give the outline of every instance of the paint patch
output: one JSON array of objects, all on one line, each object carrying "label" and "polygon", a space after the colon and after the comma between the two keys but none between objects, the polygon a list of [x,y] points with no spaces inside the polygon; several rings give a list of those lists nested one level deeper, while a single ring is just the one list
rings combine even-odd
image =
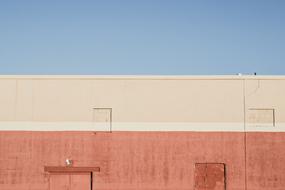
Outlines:
[{"label": "paint patch", "polygon": [[225,190],[225,165],[221,163],[196,163],[195,166],[195,190]]}]

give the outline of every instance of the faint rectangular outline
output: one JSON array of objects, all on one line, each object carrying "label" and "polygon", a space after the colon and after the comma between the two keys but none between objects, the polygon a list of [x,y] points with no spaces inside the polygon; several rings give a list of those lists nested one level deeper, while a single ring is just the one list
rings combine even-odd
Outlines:
[{"label": "faint rectangular outline", "polygon": [[260,125],[256,125],[250,124],[247,120],[246,122],[246,126],[253,127],[275,127],[276,125],[276,119],[275,115],[276,117],[276,112],[274,108],[250,108],[247,110],[255,111],[253,110],[258,111],[258,110],[262,111],[263,110],[272,111],[272,118],[273,116],[272,121],[273,126],[272,124],[272,126],[268,126],[264,125],[265,126]]},{"label": "faint rectangular outline", "polygon": [[97,110],[101,110],[99,109],[104,110],[110,110],[110,115],[109,130],[110,134],[112,131],[112,108],[108,107],[93,107],[92,110],[92,117],[93,123],[95,118],[94,117],[94,111]]}]

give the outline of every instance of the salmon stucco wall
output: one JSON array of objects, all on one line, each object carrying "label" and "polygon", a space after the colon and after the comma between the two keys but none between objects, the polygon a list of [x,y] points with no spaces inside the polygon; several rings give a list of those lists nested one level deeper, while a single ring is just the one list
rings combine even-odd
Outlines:
[{"label": "salmon stucco wall", "polygon": [[[78,132],[0,132],[0,190],[48,190],[49,180],[49,174],[44,172],[44,166],[65,166],[65,159],[70,157],[74,162],[74,166],[92,166],[100,167],[102,171],[94,173],[93,190],[114,189],[194,189],[194,169],[195,163],[224,163],[226,167],[226,190],[244,190],[246,182],[249,190],[283,190],[285,183],[284,167],[285,157],[285,133],[248,133],[224,132],[114,132],[110,133]],[[246,155],[245,152],[245,141],[246,143]]]},{"label": "salmon stucco wall", "polygon": [[243,133],[228,133],[174,132],[122,132],[104,133],[82,132],[0,132],[0,139],[1,160],[0,165],[0,189],[7,190],[17,189],[28,190],[48,190],[49,174],[44,172],[44,166],[64,166],[66,157],[74,160],[74,166],[99,166],[102,171],[94,173],[94,182],[93,189],[145,189],[193,189],[194,185],[194,169],[195,163],[201,163],[205,162],[216,163],[225,163],[227,172],[226,176],[227,180],[227,189],[232,190],[240,190],[245,188],[244,163],[245,163],[243,150],[244,146],[244,137]]},{"label": "salmon stucco wall", "polygon": [[246,150],[247,156],[247,182],[248,190],[283,190],[285,186],[285,133],[247,133],[246,136],[247,142]]}]

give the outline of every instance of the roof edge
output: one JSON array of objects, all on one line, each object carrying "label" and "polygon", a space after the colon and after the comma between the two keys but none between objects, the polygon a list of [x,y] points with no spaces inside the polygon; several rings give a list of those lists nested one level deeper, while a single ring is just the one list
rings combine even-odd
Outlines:
[{"label": "roof edge", "polygon": [[251,80],[257,80],[261,79],[266,80],[285,80],[285,75],[0,75],[0,79],[86,79],[111,80],[115,79],[124,80],[130,79],[137,80],[242,80],[246,79]]}]

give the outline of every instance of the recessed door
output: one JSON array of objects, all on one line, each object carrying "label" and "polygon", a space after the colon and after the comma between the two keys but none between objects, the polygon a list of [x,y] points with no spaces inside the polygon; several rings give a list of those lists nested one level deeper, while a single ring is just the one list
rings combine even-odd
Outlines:
[{"label": "recessed door", "polygon": [[50,190],[91,190],[92,182],[90,173],[85,173],[87,174],[54,174],[50,175]]},{"label": "recessed door", "polygon": [[70,175],[70,190],[91,190],[91,183],[92,183],[90,174],[83,174],[81,175]]},{"label": "recessed door", "polygon": [[224,190],[226,189],[225,178],[225,165],[221,163],[199,163],[195,164],[195,190]]},{"label": "recessed door", "polygon": [[51,175],[50,178],[50,190],[69,190],[70,184],[69,182],[70,178],[69,180],[69,175]]}]

